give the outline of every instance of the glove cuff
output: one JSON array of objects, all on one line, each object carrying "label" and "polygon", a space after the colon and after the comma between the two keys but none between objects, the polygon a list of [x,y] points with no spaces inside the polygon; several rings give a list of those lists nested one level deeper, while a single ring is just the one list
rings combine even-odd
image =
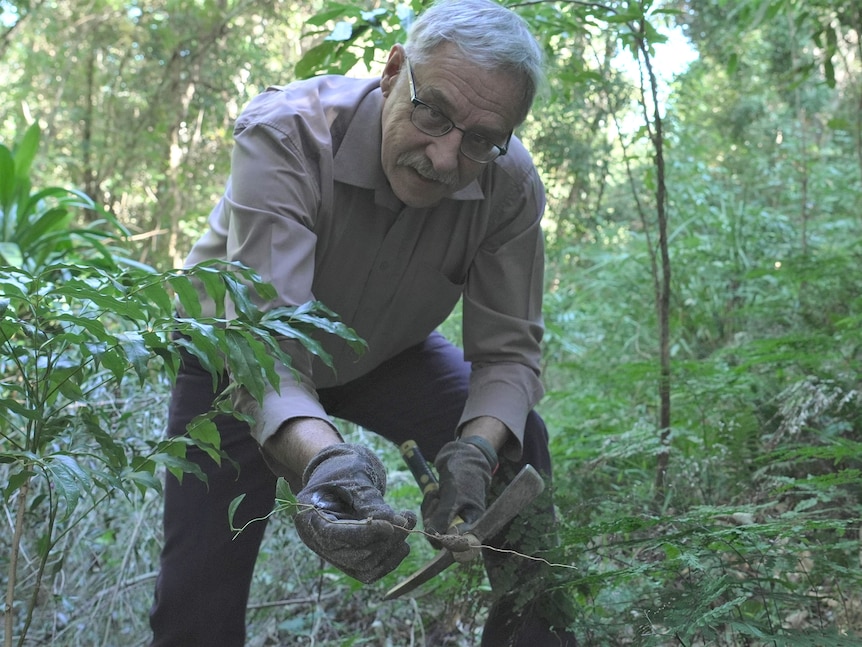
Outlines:
[{"label": "glove cuff", "polygon": [[304,470],[302,480],[304,486],[308,485],[314,471],[325,461],[344,457],[356,457],[364,463],[362,472],[383,495],[386,489],[386,470],[379,458],[369,449],[363,445],[348,443],[338,443],[326,447],[313,457]]},{"label": "glove cuff", "polygon": [[487,460],[491,469],[491,473],[494,474],[499,466],[499,462],[497,453],[490,441],[480,436],[472,435],[474,436],[460,437],[459,442],[471,444],[480,450]]}]

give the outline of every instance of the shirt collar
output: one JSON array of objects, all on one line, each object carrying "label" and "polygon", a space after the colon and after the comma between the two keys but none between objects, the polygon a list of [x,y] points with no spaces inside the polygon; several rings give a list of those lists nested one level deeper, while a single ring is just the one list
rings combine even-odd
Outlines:
[{"label": "shirt collar", "polygon": [[[381,118],[383,103],[382,91],[378,88],[364,96],[347,128],[341,144],[334,158],[333,177],[337,181],[363,188],[379,190],[383,189],[390,190],[381,163],[381,147],[382,135]],[[449,199],[460,200],[479,200],[485,197],[477,179],[451,195]]]}]

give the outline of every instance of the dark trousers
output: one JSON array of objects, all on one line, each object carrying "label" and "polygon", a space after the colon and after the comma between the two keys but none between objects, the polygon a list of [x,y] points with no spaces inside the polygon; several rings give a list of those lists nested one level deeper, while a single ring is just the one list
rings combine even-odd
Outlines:
[{"label": "dark trousers", "polygon": [[[187,474],[181,484],[171,475],[166,478],[164,508],[164,544],[150,621],[154,634],[153,647],[242,646],[245,638],[245,612],[253,570],[266,524],[262,521],[248,525],[235,541],[228,525],[228,506],[239,494],[246,494],[233,519],[237,527],[252,519],[263,519],[273,508],[276,483],[246,425],[226,415],[218,420],[224,451],[242,467],[239,473],[226,461],[219,467],[196,448],[188,453],[208,476],[208,485]],[[435,333],[423,343],[405,351],[363,377],[342,386],[318,390],[323,407],[334,417],[349,420],[398,444],[413,438],[430,461],[453,436],[466,399],[470,368],[461,351]],[[187,423],[198,414],[208,411],[213,400],[212,379],[193,358],[187,357],[174,389],[169,410],[168,435],[184,434]],[[521,461],[500,471],[510,477],[524,464],[533,464],[550,486],[551,467],[546,427],[534,411],[529,416]]]}]

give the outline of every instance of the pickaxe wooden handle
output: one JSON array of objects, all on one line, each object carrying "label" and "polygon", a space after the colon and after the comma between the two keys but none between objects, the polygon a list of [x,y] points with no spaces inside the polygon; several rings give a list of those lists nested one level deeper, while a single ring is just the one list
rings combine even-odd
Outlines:
[{"label": "pickaxe wooden handle", "polygon": [[[439,483],[437,477],[424,457],[415,441],[409,440],[400,445],[400,451],[404,460],[414,477],[421,490],[424,498],[439,489]],[[450,528],[456,528],[464,523],[463,519],[457,516],[450,522]]]}]

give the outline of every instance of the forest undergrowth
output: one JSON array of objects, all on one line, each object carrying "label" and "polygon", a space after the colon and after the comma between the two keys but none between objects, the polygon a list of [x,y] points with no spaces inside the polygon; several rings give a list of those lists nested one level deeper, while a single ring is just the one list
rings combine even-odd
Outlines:
[{"label": "forest undergrowth", "polygon": [[[675,451],[667,494],[662,502],[652,499],[649,458],[657,445],[646,427],[603,437],[587,432],[599,420],[587,421],[575,443],[572,429],[553,437],[561,544],[557,576],[576,603],[575,627],[584,645],[855,645],[862,635],[858,478],[857,468],[835,469],[836,456],[816,442],[785,444],[763,458],[717,441],[702,457]],[[321,562],[300,543],[286,514],[272,517],[253,583],[248,615],[250,647],[298,645],[400,647],[432,645],[466,647],[478,645],[490,593],[479,569],[453,567],[410,597],[386,603],[382,597],[388,588],[433,557],[433,551],[419,535],[411,539],[412,553],[397,571],[375,585],[362,586]],[[158,569],[161,503],[156,492],[137,498],[118,497],[94,511],[64,539],[63,560],[49,565],[28,643],[76,647],[146,645],[148,637],[147,614]],[[157,439],[163,427],[168,384],[159,382],[114,400],[125,423],[116,433]],[[396,506],[418,509],[419,492],[395,450],[367,432],[347,426],[343,430],[355,440],[375,446],[390,470],[389,500]],[[572,402],[550,395],[547,417],[553,423]],[[37,549],[25,540],[25,555]]]}]

